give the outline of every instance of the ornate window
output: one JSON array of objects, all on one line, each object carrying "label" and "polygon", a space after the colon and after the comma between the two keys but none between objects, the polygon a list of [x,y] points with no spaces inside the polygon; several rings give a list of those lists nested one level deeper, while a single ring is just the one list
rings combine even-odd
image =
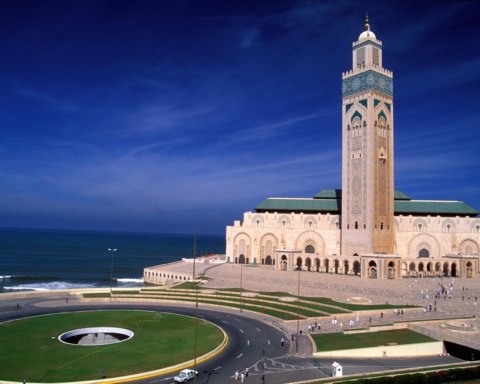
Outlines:
[{"label": "ornate window", "polygon": [[282,227],[285,228],[286,228],[286,222],[284,219],[282,222]]},{"label": "ornate window", "polygon": [[419,251],[419,256],[417,257],[422,258],[429,258],[429,251],[426,249],[424,248]]}]

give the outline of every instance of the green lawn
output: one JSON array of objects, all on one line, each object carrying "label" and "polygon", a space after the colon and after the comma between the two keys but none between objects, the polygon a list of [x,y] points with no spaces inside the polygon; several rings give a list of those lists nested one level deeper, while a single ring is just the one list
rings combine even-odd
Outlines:
[{"label": "green lawn", "polygon": [[428,337],[409,330],[396,330],[392,331],[387,331],[367,333],[363,333],[346,335],[342,333],[324,334],[313,334],[311,335],[316,344],[317,350],[319,352],[362,348],[381,346],[385,346],[391,343],[395,343],[399,345],[432,342],[437,341]]},{"label": "green lawn", "polygon": [[[144,372],[171,366],[192,359],[194,355],[194,319],[183,316],[153,312],[129,311],[93,311],[87,312],[60,314],[37,317],[0,324],[0,380],[11,381],[44,382],[62,382],[100,379],[100,370],[104,370],[107,379],[115,377]],[[60,342],[57,337],[66,331],[82,328],[100,326],[120,327],[131,330],[135,335],[129,340],[116,344],[104,346],[89,346],[67,345]],[[199,356],[216,348],[224,340],[224,334],[218,327],[200,320],[198,324],[198,338],[197,348]]]}]

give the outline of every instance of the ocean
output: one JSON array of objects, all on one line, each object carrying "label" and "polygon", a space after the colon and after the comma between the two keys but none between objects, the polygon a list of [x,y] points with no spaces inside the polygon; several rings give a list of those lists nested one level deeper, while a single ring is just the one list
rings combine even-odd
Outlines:
[{"label": "ocean", "polygon": [[[178,261],[183,257],[193,257],[194,234],[183,235],[136,233],[122,233],[79,231],[0,229],[0,293],[18,291],[110,287],[111,262],[112,253],[107,250],[112,247],[117,249],[113,254],[113,287],[139,287],[146,286],[143,282],[143,268]],[[225,253],[225,237],[197,234],[197,256],[212,253]]]}]

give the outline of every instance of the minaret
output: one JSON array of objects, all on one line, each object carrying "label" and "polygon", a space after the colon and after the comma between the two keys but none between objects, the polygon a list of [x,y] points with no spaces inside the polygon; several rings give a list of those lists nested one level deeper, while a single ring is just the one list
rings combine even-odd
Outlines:
[{"label": "minaret", "polygon": [[346,256],[359,255],[366,253],[393,253],[394,236],[393,141],[393,73],[383,68],[382,57],[382,44],[370,29],[367,16],[365,30],[352,46],[353,69],[342,75],[342,192],[341,253]]}]

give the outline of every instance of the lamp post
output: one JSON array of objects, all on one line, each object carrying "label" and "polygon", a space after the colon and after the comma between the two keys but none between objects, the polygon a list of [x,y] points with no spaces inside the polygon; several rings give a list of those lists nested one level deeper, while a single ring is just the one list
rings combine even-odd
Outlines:
[{"label": "lamp post", "polygon": [[241,262],[241,273],[240,290],[240,312],[242,312],[243,300],[242,290],[243,282],[243,264]]},{"label": "lamp post", "polygon": [[297,264],[298,276],[298,284],[297,303],[297,329],[296,346],[296,350],[297,356],[299,353],[299,338],[298,340],[299,334],[299,313],[300,289],[300,269]]},{"label": "lamp post", "polygon": [[112,301],[112,296],[113,278],[113,252],[116,251],[117,251],[117,249],[113,249],[109,248],[108,251],[111,251],[111,278],[110,295],[110,304]]},{"label": "lamp post", "polygon": [[195,339],[194,360],[194,384],[196,384],[196,376],[197,354],[197,330],[198,308],[198,283],[195,282],[195,275],[196,253],[196,234],[198,230],[194,230],[195,234],[194,240],[193,261],[193,275],[192,280],[196,286],[195,317]]}]

